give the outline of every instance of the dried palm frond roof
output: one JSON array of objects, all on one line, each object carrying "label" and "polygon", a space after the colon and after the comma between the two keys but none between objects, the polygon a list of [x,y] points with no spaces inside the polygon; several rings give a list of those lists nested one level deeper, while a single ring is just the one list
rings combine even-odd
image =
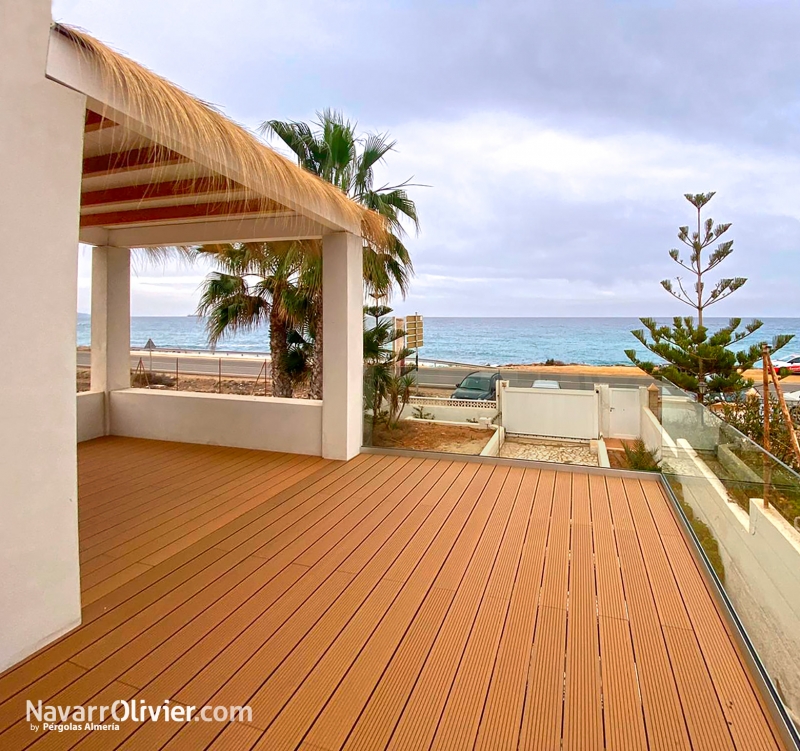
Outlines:
[{"label": "dried palm frond roof", "polygon": [[82,30],[62,24],[54,24],[54,28],[75,46],[125,108],[137,112],[142,121],[167,140],[183,145],[190,153],[201,154],[215,163],[230,166],[231,170],[244,185],[264,200],[265,212],[274,209],[273,198],[287,197],[295,200],[301,213],[304,206],[324,216],[338,216],[347,226],[358,227],[366,239],[380,246],[389,241],[387,226],[383,217],[352,200],[337,188],[300,167],[262,142],[251,132],[231,120],[212,106],[198,99],[171,82],[110,48]]}]

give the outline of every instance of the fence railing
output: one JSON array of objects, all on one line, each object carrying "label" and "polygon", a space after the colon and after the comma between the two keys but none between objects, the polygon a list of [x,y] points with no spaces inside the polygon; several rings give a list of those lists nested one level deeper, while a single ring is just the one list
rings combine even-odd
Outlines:
[{"label": "fence railing", "polygon": [[[176,355],[167,358],[163,353],[152,357],[148,353],[131,359],[131,387],[166,390],[258,396],[273,396],[270,360],[266,358],[260,359],[250,358],[246,361],[224,357],[196,357]],[[90,387],[91,365],[79,361],[77,376],[77,391],[87,391]],[[300,382],[295,385],[293,396],[297,398],[308,398],[308,383]]]}]

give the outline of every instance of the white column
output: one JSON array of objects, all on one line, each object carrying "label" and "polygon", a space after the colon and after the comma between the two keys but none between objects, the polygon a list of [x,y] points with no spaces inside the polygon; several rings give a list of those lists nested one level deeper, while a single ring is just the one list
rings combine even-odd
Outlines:
[{"label": "white column", "polygon": [[[14,352],[6,357],[0,401],[0,672],[80,623],[80,596],[76,452],[75,328],[76,322],[78,237],[85,96],[45,78],[51,18],[50,0],[0,0],[0,143],[2,147],[2,182],[0,186],[0,255],[5,281],[3,289],[5,340]],[[36,300],[27,281],[33,266],[46,277],[44,303]]]},{"label": "white column", "polygon": [[130,384],[130,252],[128,248],[105,247],[94,247],[92,259],[91,344],[91,390],[106,392],[128,388]]},{"label": "white column", "polygon": [[325,458],[346,460],[358,455],[362,442],[363,418],[363,293],[362,238],[349,233],[336,233],[323,236],[323,391],[322,454]]}]

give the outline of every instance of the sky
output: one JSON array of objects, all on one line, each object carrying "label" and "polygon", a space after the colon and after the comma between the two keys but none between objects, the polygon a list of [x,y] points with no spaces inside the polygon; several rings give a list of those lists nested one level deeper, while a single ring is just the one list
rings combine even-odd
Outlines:
[{"label": "sky", "polygon": [[[664,316],[690,313],[660,288],[659,281],[681,271],[667,255],[677,245],[677,228],[695,220],[683,193],[718,191],[705,215],[733,224],[734,254],[711,276],[748,276],[746,287],[710,310],[713,315],[800,316],[800,4],[793,0],[502,0],[321,1],[227,0],[53,0],[54,19],[79,26],[253,129],[266,119],[311,121],[323,107],[339,108],[365,132],[389,132],[398,144],[378,173],[379,183],[412,179],[422,230],[408,239],[416,273],[408,299],[392,301],[399,314],[417,311],[429,316]],[[194,312],[206,269],[170,263],[156,268],[138,260],[131,293],[133,315],[184,315]],[[79,311],[89,311],[90,250],[80,251]]]}]

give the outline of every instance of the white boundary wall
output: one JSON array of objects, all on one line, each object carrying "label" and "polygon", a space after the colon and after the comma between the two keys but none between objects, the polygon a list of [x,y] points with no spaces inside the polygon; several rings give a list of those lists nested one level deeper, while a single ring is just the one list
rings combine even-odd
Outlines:
[{"label": "white boundary wall", "polygon": [[596,391],[582,390],[527,388],[506,387],[503,381],[499,386],[499,401],[502,406],[502,424],[508,433],[527,435],[580,439],[599,439],[599,399]]},{"label": "white boundary wall", "polygon": [[111,434],[159,440],[206,444],[321,456],[322,450],[322,402],[314,400],[162,391],[143,389],[128,389],[111,392]]},{"label": "white boundary wall", "polygon": [[427,419],[441,420],[451,422],[459,422],[476,421],[482,418],[492,420],[498,415],[498,407],[496,401],[487,401],[453,400],[431,397],[412,397],[409,403],[401,412],[401,419],[414,417],[420,406],[426,415],[433,415]]},{"label": "white boundary wall", "polygon": [[105,435],[105,394],[101,392],[83,392],[77,394],[77,442],[90,440]]},{"label": "white boundary wall", "polygon": [[675,476],[682,488],[685,502],[689,504],[699,519],[708,525],[717,542],[725,572],[725,588],[759,655],[773,679],[777,681],[781,695],[795,718],[800,717],[800,564],[800,534],[774,510],[765,507],[761,499],[751,499],[749,514],[729,499],[725,488],[686,441],[680,438],[677,443],[678,462],[685,465],[686,475]]}]

